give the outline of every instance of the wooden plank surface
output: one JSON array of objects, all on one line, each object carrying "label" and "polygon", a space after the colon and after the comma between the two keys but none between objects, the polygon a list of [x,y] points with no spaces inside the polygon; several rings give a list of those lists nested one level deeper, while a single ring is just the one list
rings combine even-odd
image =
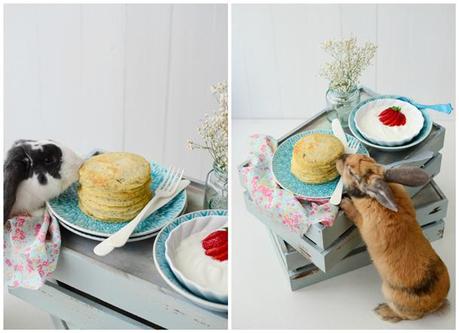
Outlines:
[{"label": "wooden plank surface", "polygon": [[[141,155],[164,164],[163,145],[166,129],[164,125],[166,120],[167,106],[167,85],[169,73],[169,65],[171,54],[170,47],[172,11],[173,5],[160,5],[152,6],[145,3],[126,7],[126,52],[124,116],[125,132],[125,149]],[[139,134],[143,135],[139,141]]]},{"label": "wooden plank surface", "polygon": [[15,289],[10,289],[11,293],[30,303],[43,309],[55,317],[75,325],[80,329],[149,329],[151,328],[138,322],[117,312],[65,289],[57,285],[48,282],[43,287],[36,291],[21,288]]},{"label": "wooden plank surface", "polygon": [[[125,269],[118,269],[95,260],[68,248],[64,248],[61,254],[59,265],[54,274],[55,279],[96,297],[106,302],[160,326],[171,329],[182,329],[199,328],[203,329],[216,328],[225,328],[227,324],[226,314],[212,312],[201,308],[171,290],[159,276],[153,264],[153,260],[134,260],[135,254],[139,257],[145,257],[145,253],[136,248],[131,250],[129,255],[122,256],[118,255],[118,259],[124,261]],[[137,276],[145,273],[146,269],[152,273],[148,276],[149,280],[142,279]],[[151,248],[151,242],[148,247]]]},{"label": "wooden plank surface", "polygon": [[187,169],[187,174],[204,179],[211,167],[211,159],[207,151],[203,150],[190,151],[187,147],[187,142],[190,138],[196,141],[201,141],[198,132],[198,128],[204,115],[217,111],[218,105],[210,90],[210,86],[227,79],[227,37],[226,30],[227,22],[225,5],[209,4],[211,5],[177,5],[173,6],[170,47],[169,72],[167,102],[167,112],[165,124],[161,125],[165,128],[164,142],[168,145],[162,145],[164,163]]}]

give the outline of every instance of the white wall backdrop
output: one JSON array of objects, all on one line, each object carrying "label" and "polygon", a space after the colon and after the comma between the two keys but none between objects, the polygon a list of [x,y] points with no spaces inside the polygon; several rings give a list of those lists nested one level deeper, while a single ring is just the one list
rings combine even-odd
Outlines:
[{"label": "white wall backdrop", "polygon": [[211,167],[211,161],[206,152],[187,151],[186,144],[188,138],[198,139],[197,128],[204,114],[216,110],[217,105],[209,90],[210,85],[227,78],[227,5],[5,5],[5,52],[5,146],[7,150],[14,140],[21,138],[53,138],[84,154],[95,148],[117,151],[132,151],[164,164],[185,168],[187,175],[202,179]]},{"label": "white wall backdrop", "polygon": [[[320,46],[323,41],[329,39],[355,37],[361,41],[372,41],[378,45],[376,59],[361,79],[361,83],[381,93],[392,93],[408,96],[422,103],[429,104],[450,102],[455,106],[455,5],[360,5],[234,5],[232,13],[232,106],[233,118],[306,118],[322,109],[325,105],[326,80],[319,77],[320,66],[329,59]],[[446,116],[434,115],[441,118]]]}]

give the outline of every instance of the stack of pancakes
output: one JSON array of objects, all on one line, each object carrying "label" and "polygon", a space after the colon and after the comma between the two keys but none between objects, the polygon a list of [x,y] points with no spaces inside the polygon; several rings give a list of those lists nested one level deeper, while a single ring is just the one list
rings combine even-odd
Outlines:
[{"label": "stack of pancakes", "polygon": [[151,182],[151,173],[150,164],[142,157],[136,154],[121,152],[115,152],[111,153],[106,153],[92,157],[83,164],[79,172],[79,180],[80,186],[78,192],[80,209],[88,215],[98,220],[109,222],[119,222],[133,219],[143,208],[152,197],[152,192],[150,188]]},{"label": "stack of pancakes", "polygon": [[291,165],[291,171],[294,176],[305,183],[316,184],[324,183],[332,180],[338,176],[336,168],[336,160],[340,158],[344,152],[344,145],[333,135],[328,134],[314,133],[305,136],[296,143],[293,150]]}]

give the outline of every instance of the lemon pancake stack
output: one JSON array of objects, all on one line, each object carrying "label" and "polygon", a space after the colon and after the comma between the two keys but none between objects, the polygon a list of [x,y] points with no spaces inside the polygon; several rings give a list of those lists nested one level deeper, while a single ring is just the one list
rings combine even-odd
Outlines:
[{"label": "lemon pancake stack", "polygon": [[150,164],[142,157],[136,154],[121,152],[114,152],[112,153],[106,153],[92,157],[85,162],[80,169],[79,174],[79,180],[80,186],[78,192],[80,209],[88,215],[98,220],[106,222],[119,222],[133,219],[142,209],[152,197],[152,192],[150,188],[151,180],[152,182]]},{"label": "lemon pancake stack", "polygon": [[291,163],[291,171],[294,176],[305,183],[316,184],[324,183],[332,180],[338,176],[336,168],[336,160],[341,157],[344,152],[344,147],[340,141],[333,135],[328,134],[314,133],[305,136],[294,145]]}]

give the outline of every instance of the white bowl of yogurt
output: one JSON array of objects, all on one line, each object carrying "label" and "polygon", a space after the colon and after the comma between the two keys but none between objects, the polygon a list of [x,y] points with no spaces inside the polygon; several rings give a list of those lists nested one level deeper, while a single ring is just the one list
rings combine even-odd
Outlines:
[{"label": "white bowl of yogurt", "polygon": [[[422,129],[424,124],[424,118],[422,112],[413,105],[401,100],[389,98],[376,99],[361,106],[359,110],[355,113],[355,124],[357,129],[363,137],[372,142],[384,146],[400,146],[410,141],[418,135]],[[380,114],[385,110],[393,107],[398,108],[405,120],[403,125],[391,126],[385,125],[379,118]]]},{"label": "white bowl of yogurt", "polygon": [[227,216],[204,216],[182,223],[171,232],[165,242],[165,257],[173,273],[182,284],[197,296],[204,298],[210,301],[228,304],[228,261],[216,256],[218,259],[206,254],[206,250],[203,246],[202,242],[209,234],[227,227]]}]

